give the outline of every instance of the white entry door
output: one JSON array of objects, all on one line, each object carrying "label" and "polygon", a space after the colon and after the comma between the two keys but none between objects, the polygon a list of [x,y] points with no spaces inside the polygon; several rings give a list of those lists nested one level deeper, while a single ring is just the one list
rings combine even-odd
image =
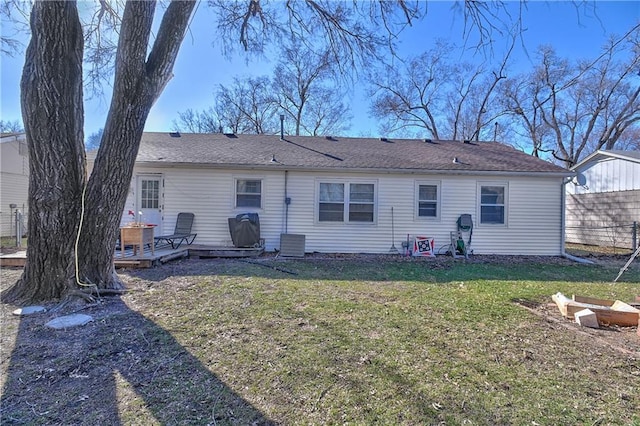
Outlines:
[{"label": "white entry door", "polygon": [[142,221],[147,224],[156,225],[160,227],[162,223],[162,207],[163,203],[162,196],[162,177],[157,175],[140,175],[137,179],[137,205],[140,212],[136,212],[136,220],[138,220],[137,216],[142,212]]}]

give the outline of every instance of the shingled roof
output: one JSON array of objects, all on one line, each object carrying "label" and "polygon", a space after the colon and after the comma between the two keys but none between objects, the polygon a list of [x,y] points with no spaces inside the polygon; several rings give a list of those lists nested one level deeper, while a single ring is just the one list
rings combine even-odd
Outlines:
[{"label": "shingled roof", "polygon": [[568,170],[524,153],[502,143],[492,142],[437,141],[414,139],[358,138],[294,136],[264,135],[208,134],[144,133],[137,159],[137,163],[159,165],[180,165],[249,168],[284,168],[289,169],[418,172],[466,173],[489,172],[528,174],[572,175]]}]

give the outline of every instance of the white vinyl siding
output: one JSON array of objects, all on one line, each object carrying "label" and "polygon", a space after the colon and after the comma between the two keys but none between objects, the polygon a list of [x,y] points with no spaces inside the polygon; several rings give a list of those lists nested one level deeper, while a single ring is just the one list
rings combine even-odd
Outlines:
[{"label": "white vinyl siding", "polygon": [[567,195],[565,206],[566,242],[594,245],[612,246],[628,248],[633,246],[633,239],[630,230],[631,224],[640,218],[640,159],[634,151],[615,153],[600,151],[574,168],[577,174],[566,186]]},{"label": "white vinyl siding", "polygon": [[640,162],[621,159],[619,158],[602,158],[582,165],[576,170],[577,176],[567,186],[568,192],[577,194],[609,192],[636,190],[640,189]]},{"label": "white vinyl siding", "polygon": [[[479,179],[473,176],[433,175],[416,176],[391,173],[383,175],[367,173],[345,173],[290,170],[286,176],[283,170],[264,170],[239,172],[235,170],[177,167],[155,168],[137,166],[134,173],[162,173],[165,179],[163,221],[155,230],[158,235],[173,232],[177,215],[181,211],[194,212],[194,232],[199,233],[194,243],[214,246],[231,245],[227,218],[246,212],[247,208],[235,208],[235,179],[261,180],[262,208],[259,212],[261,238],[265,239],[266,250],[271,252],[280,247],[280,233],[305,234],[305,252],[334,253],[388,253],[392,243],[400,250],[407,237],[422,236],[434,238],[437,255],[443,255],[449,245],[449,233],[457,229],[456,221],[461,214],[472,214],[474,226],[471,247],[476,255],[490,254],[521,255],[559,255],[561,251],[561,200],[562,178],[529,176],[492,179]],[[374,185],[374,222],[318,222],[319,182],[345,184],[344,189],[348,191],[348,183],[366,183]],[[479,224],[479,198],[478,183],[508,183],[507,212],[508,226],[492,226]],[[417,216],[416,182],[439,182],[440,210],[438,220],[426,220]],[[287,196],[292,200],[287,207],[284,201]]]},{"label": "white vinyl siding", "polygon": [[[15,213],[16,209],[20,210],[24,215],[25,227],[26,232],[26,223],[28,219],[28,203],[29,165],[28,152],[24,135],[14,136],[3,137],[0,146],[0,234],[3,236],[15,236]],[[16,205],[16,208],[11,208],[12,203]]]}]

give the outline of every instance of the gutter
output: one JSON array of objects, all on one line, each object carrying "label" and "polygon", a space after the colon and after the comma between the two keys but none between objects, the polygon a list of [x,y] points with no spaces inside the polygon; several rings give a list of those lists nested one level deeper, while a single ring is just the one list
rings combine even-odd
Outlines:
[{"label": "gutter", "polygon": [[249,164],[227,163],[223,164],[211,163],[176,162],[142,161],[137,161],[135,166],[143,166],[157,168],[200,168],[221,169],[244,170],[291,170],[313,172],[330,172],[339,171],[345,173],[362,173],[422,175],[427,174],[452,175],[498,176],[543,177],[560,177],[564,178],[573,177],[576,173],[569,171],[564,171],[553,172],[540,171],[536,172],[528,171],[456,170],[446,169],[412,169],[390,168],[389,169],[356,167],[352,168],[346,167],[319,167],[299,166],[284,164]]}]

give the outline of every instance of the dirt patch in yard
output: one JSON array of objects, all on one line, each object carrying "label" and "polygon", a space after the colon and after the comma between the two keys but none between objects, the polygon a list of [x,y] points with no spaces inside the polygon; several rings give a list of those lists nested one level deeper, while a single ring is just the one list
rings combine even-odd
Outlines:
[{"label": "dirt patch in yard", "polygon": [[587,336],[593,341],[593,345],[585,351],[587,353],[591,351],[597,351],[604,347],[609,347],[617,351],[623,356],[629,356],[640,360],[640,337],[637,333],[637,327],[604,326],[597,329],[593,328],[583,327],[574,322],[563,317],[555,303],[551,302],[538,302],[520,299],[515,299],[514,302],[525,309],[543,318],[547,321],[550,328],[563,328],[579,334]]}]

